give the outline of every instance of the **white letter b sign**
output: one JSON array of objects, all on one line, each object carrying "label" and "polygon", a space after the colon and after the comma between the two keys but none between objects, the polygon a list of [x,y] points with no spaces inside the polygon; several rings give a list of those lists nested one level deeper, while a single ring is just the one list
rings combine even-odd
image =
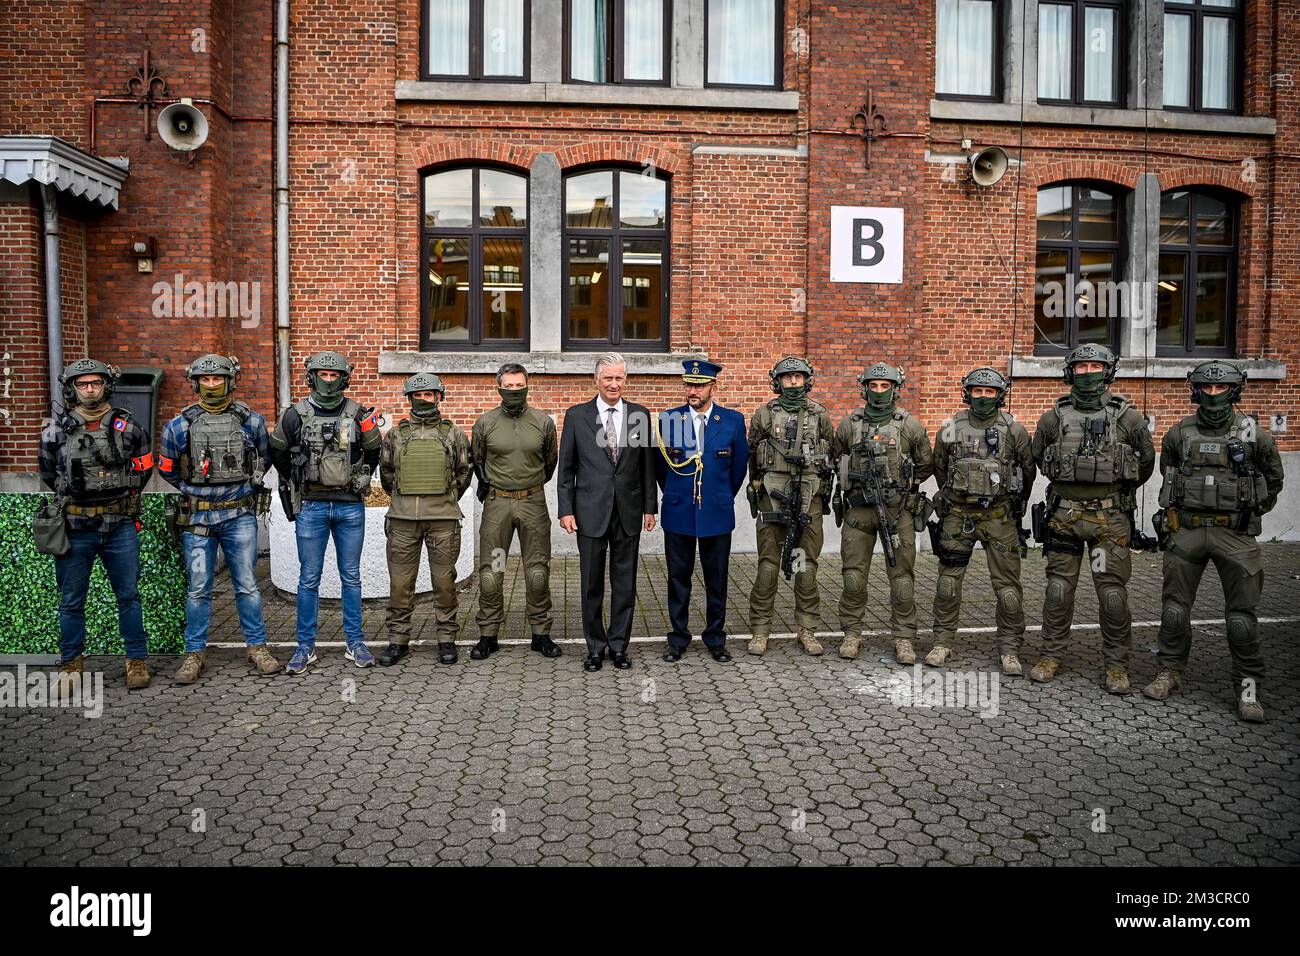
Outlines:
[{"label": "white letter b sign", "polygon": [[831,282],[901,283],[904,246],[904,212],[903,208],[831,206]]}]

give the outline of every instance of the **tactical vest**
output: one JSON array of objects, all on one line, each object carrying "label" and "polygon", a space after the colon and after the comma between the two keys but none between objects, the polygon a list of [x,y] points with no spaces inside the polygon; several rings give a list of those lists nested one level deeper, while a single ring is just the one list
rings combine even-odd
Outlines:
[{"label": "tactical vest", "polygon": [[913,483],[914,464],[911,457],[903,452],[903,427],[908,416],[904,410],[895,409],[890,418],[878,424],[870,421],[860,408],[850,416],[851,438],[848,459],[850,505],[874,504],[874,491],[868,477],[871,464],[865,446],[869,442],[875,458],[875,469],[886,497],[885,505],[897,505]]},{"label": "tactical vest", "polygon": [[123,436],[131,421],[129,411],[114,407],[100,422],[97,428],[89,429],[79,416],[71,415],[76,424],[65,432],[71,491],[75,497],[100,498],[140,488],[143,484],[144,473],[133,470]]},{"label": "tactical vest", "polygon": [[1044,451],[1042,473],[1051,481],[1100,485],[1137,484],[1140,473],[1138,451],[1119,439],[1118,421],[1132,403],[1113,395],[1102,409],[1092,412],[1079,411],[1067,396],[1057,400],[1056,407],[1059,420],[1057,435]]},{"label": "tactical vest", "polygon": [[323,417],[306,398],[294,406],[301,418],[302,423],[300,443],[307,451],[306,483],[310,486],[325,489],[338,489],[349,488],[358,493],[364,491],[363,478],[368,482],[368,470],[361,459],[354,464],[352,460],[352,446],[360,440],[360,433],[355,418],[360,406],[353,400],[345,397],[336,417]]},{"label": "tactical vest", "polygon": [[[1206,433],[1194,415],[1180,423],[1175,439],[1181,453],[1181,463],[1175,468],[1165,469],[1159,504],[1194,511],[1228,513],[1250,511],[1268,496],[1267,481],[1257,468],[1257,448],[1253,438],[1256,421],[1237,412],[1230,430],[1212,435]],[[1239,444],[1241,463],[1231,460]]]},{"label": "tactical vest", "polygon": [[[977,504],[987,508],[995,498],[1020,495],[1024,492],[1022,471],[1011,446],[1011,436],[1014,419],[1009,413],[1000,412],[989,427],[981,427],[972,422],[968,411],[962,411],[941,432],[941,439],[950,451],[947,481],[942,490],[945,499],[954,503]],[[988,436],[989,431],[995,432],[996,452],[991,451]]]},{"label": "tactical vest", "polygon": [[182,413],[188,423],[188,447],[180,460],[180,476],[187,482],[197,485],[260,483],[262,475],[261,463],[256,450],[248,439],[243,427],[252,411],[242,403],[232,401],[224,412],[217,414],[206,411],[198,403],[187,408]]},{"label": "tactical vest", "polygon": [[821,484],[820,472],[830,469],[830,443],[821,436],[819,422],[821,407],[810,402],[798,412],[791,412],[782,408],[776,400],[767,405],[771,415],[771,436],[761,441],[755,452],[764,487],[770,495],[774,492],[784,495],[789,493],[794,475],[800,471],[798,466],[788,461],[786,456],[805,457],[805,465],[802,470],[801,495],[805,508]]},{"label": "tactical vest", "polygon": [[399,424],[394,455],[396,492],[402,495],[444,495],[451,489],[454,478],[448,438],[452,426],[450,421],[441,418],[436,424],[403,419]]}]

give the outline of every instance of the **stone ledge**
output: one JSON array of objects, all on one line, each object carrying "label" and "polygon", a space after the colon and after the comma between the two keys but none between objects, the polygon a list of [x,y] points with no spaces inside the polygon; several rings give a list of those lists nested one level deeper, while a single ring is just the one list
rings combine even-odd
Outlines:
[{"label": "stone ledge", "polygon": [[[1182,380],[1197,364],[1210,359],[1158,357],[1147,359],[1144,364],[1141,357],[1121,357],[1116,378],[1127,379],[1165,379]],[[1063,356],[1020,356],[1012,356],[1011,373],[1013,378],[1061,378]],[[1280,361],[1263,359],[1228,359],[1247,372],[1251,381],[1286,379],[1286,364]]]},{"label": "stone ledge", "polygon": [[614,84],[570,84],[551,82],[519,83],[485,83],[450,81],[404,81],[396,82],[395,98],[398,102],[441,101],[558,104],[644,107],[676,109],[708,109],[797,112],[800,105],[800,94],[796,91],[666,87],[658,86],[625,86]]},{"label": "stone ledge", "polygon": [[[1208,113],[1188,113],[1162,110],[1114,109],[1092,107],[1025,104],[1023,118],[1026,123],[1049,125],[1092,126],[1206,133],[1274,136],[1277,132],[1277,121],[1270,117],[1238,116]],[[976,102],[932,99],[930,103],[930,117],[936,120],[967,122],[1019,123],[1021,119],[1021,105],[1010,103]]]},{"label": "stone ledge", "polygon": [[[600,352],[455,352],[381,350],[379,354],[379,373],[412,375],[418,372],[435,372],[439,374],[494,374],[503,363],[516,362],[526,366],[530,374],[575,375],[592,375]],[[624,352],[629,375],[682,375],[682,362],[692,359],[707,359],[706,353],[650,353]]]}]

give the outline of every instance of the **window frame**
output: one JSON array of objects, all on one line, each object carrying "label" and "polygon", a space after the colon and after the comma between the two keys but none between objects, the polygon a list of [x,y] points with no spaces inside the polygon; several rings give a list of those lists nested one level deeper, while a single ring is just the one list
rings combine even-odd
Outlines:
[{"label": "window frame", "polygon": [[[1127,64],[1121,62],[1126,56],[1128,38],[1126,24],[1127,0],[1041,0],[1037,4],[1038,10],[1045,5],[1072,7],[1071,26],[1070,99],[1054,99],[1041,96],[1037,89],[1037,75],[1034,79],[1036,100],[1039,104],[1055,106],[1087,106],[1118,109],[1124,108],[1127,94],[1126,86]],[[1092,100],[1084,98],[1084,43],[1079,42],[1085,31],[1086,12],[1089,7],[1113,10],[1115,14],[1115,55],[1112,62],[1112,88],[1115,94],[1112,100]],[[1038,54],[1041,59],[1041,32],[1038,36],[1039,49]]]},{"label": "window frame", "polygon": [[[1177,349],[1158,345],[1158,310],[1156,318],[1156,355],[1162,357],[1233,357],[1236,348],[1239,263],[1241,248],[1240,236],[1243,202],[1241,198],[1229,192],[1208,187],[1183,186],[1161,191],[1160,198],[1179,192],[1187,192],[1189,196],[1189,244],[1159,242],[1157,249],[1157,281],[1159,277],[1159,259],[1165,255],[1182,255],[1184,260],[1183,279],[1186,291],[1183,297],[1182,332],[1182,347]],[[1228,261],[1225,325],[1226,329],[1226,345],[1198,347],[1195,342],[1195,287],[1199,271],[1200,245],[1197,241],[1197,198],[1202,196],[1221,202],[1232,211],[1232,225],[1230,243],[1226,245],[1206,245],[1204,255],[1224,255]]]},{"label": "window frame", "polygon": [[[1190,52],[1191,61],[1189,71],[1190,84],[1188,106],[1169,105],[1163,101],[1163,81],[1160,89],[1162,110],[1186,113],[1204,113],[1222,115],[1241,115],[1243,110],[1245,69],[1244,58],[1245,47],[1242,27],[1244,0],[1237,0],[1232,7],[1203,6],[1200,0],[1165,0],[1161,16],[1174,15],[1189,15],[1191,19]],[[1230,19],[1232,23],[1233,37],[1232,47],[1234,60],[1231,78],[1233,89],[1230,107],[1225,108],[1206,108],[1201,105],[1203,93],[1202,77],[1203,71],[1203,21],[1206,16]],[[1166,40],[1162,38],[1162,70],[1167,51]]]},{"label": "window frame", "polygon": [[[456,162],[421,169],[418,202],[418,229],[420,282],[419,315],[419,351],[424,352],[449,352],[479,350],[528,351],[530,346],[530,247],[529,236],[532,220],[530,178],[527,171],[501,163],[485,162]],[[429,316],[428,241],[441,236],[451,238],[469,238],[468,337],[463,340],[446,341],[430,339],[423,321]],[[485,233],[488,238],[521,240],[522,339],[484,338],[483,333],[483,245]],[[467,169],[472,172],[471,224],[465,227],[427,227],[424,222],[427,179],[433,175]],[[480,215],[480,172],[486,169],[505,172],[521,178],[524,182],[527,223],[524,227],[483,227]]]},{"label": "window frame", "polygon": [[710,0],[703,0],[704,9],[703,58],[702,68],[704,88],[712,89],[755,90],[784,90],[785,40],[785,0],[774,0],[774,67],[772,84],[742,84],[711,82],[709,76]]},{"label": "window frame", "polygon": [[[665,224],[662,230],[620,227],[621,189],[619,172],[640,173],[642,168],[631,164],[596,163],[565,170],[562,180],[560,201],[562,257],[561,262],[561,351],[611,351],[650,353],[668,352],[670,339],[672,263],[671,243],[672,229],[672,177],[660,169],[655,171],[655,178],[665,184]],[[658,340],[644,339],[624,340],[622,336],[623,322],[622,289],[623,270],[621,243],[624,238],[661,240],[663,245],[663,287],[661,299],[661,334]],[[570,308],[570,238],[608,239],[610,246],[610,287],[619,289],[618,295],[610,294],[609,336],[605,338],[578,338],[571,335]],[[570,227],[567,222],[567,196],[570,178],[603,170],[613,172],[613,191],[610,229]]]},{"label": "window frame", "polygon": [[[1004,62],[1005,52],[1004,48],[1006,5],[1002,0],[983,0],[993,5],[990,57],[991,81],[991,91],[988,95],[945,93],[938,91],[937,66],[932,81],[934,85],[934,98],[940,100],[963,102],[1000,103],[1004,101],[1005,91]],[[935,52],[936,64],[938,52],[937,19],[937,0],[935,0],[936,21]]]},{"label": "window frame", "polygon": [[523,0],[522,48],[522,75],[488,76],[483,75],[483,40],[484,0],[470,0],[468,73],[464,74],[442,74],[430,72],[428,41],[431,0],[420,0],[420,81],[442,82],[531,83],[531,0]]},{"label": "window frame", "polygon": [[[1120,185],[1104,181],[1084,179],[1059,181],[1043,184],[1038,190],[1066,187],[1071,188],[1071,234],[1073,238],[1069,240],[1037,240],[1037,190],[1035,196],[1034,228],[1035,232],[1034,260],[1035,266],[1034,287],[1038,285],[1036,272],[1038,253],[1043,250],[1067,251],[1067,276],[1072,270],[1076,277],[1082,277],[1081,268],[1082,252],[1086,250],[1115,251],[1115,267],[1110,281],[1119,282],[1125,281],[1125,267],[1128,250],[1125,209],[1126,205],[1126,189]],[[1079,239],[1079,216],[1080,204],[1072,190],[1091,188],[1111,195],[1115,211],[1116,239],[1114,243]],[[1078,332],[1079,315],[1064,316],[1066,342],[1063,346],[1039,341],[1037,322],[1037,294],[1035,293],[1033,312],[1034,337],[1033,354],[1043,356],[1063,356],[1079,345]],[[1122,315],[1105,316],[1108,323],[1108,334],[1103,344],[1119,355]]]},{"label": "window frame", "polygon": [[624,0],[610,0],[611,6],[606,28],[607,49],[606,66],[611,79],[604,81],[576,79],[571,75],[572,61],[572,0],[564,0],[562,21],[563,41],[563,59],[562,74],[564,83],[591,86],[629,86],[666,87],[671,85],[673,0],[662,0],[663,22],[662,80],[624,79],[624,45],[621,41],[624,35]]}]

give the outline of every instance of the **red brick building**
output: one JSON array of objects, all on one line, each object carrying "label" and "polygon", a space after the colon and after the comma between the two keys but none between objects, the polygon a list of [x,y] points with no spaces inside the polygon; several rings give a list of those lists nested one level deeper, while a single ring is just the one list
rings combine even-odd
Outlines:
[{"label": "red brick building", "polygon": [[[329,346],[356,361],[353,394],[389,413],[401,408],[401,381],[417,369],[443,374],[451,416],[465,423],[496,401],[491,372],[509,357],[533,368],[534,403],[555,412],[588,395],[594,354],[614,348],[628,355],[633,397],[656,408],[679,403],[679,359],[701,353],[725,365],[719,399],[747,412],[770,395],[765,371],[785,353],[807,354],[818,371],[815,395],[841,415],[855,403],[857,372],[881,357],[907,368],[906,404],[933,428],[956,407],[962,372],[986,362],[1014,373],[1013,411],[1030,425],[1060,390],[1059,357],[1077,341],[1107,341],[1123,355],[1120,389],[1154,416],[1157,434],[1188,410],[1183,375],[1203,355],[1242,359],[1253,380],[1243,406],[1275,431],[1292,474],[1299,450],[1295,369],[1300,330],[1300,8],[1287,0],[896,0],[369,0],[188,0],[172,3],[13,0],[0,11],[0,351],[5,357],[0,472],[30,473],[49,388],[46,208],[55,202],[63,353],[164,370],[160,414],[171,415],[188,399],[183,365],[201,351],[235,352],[244,364],[243,396],[270,417],[302,390],[302,359]],[[156,132],[159,110],[183,96],[207,119],[207,140],[194,151],[172,149]],[[969,157],[993,145],[1006,152],[1008,169],[989,186],[973,183]],[[1292,532],[1284,513],[1265,532]]]}]

